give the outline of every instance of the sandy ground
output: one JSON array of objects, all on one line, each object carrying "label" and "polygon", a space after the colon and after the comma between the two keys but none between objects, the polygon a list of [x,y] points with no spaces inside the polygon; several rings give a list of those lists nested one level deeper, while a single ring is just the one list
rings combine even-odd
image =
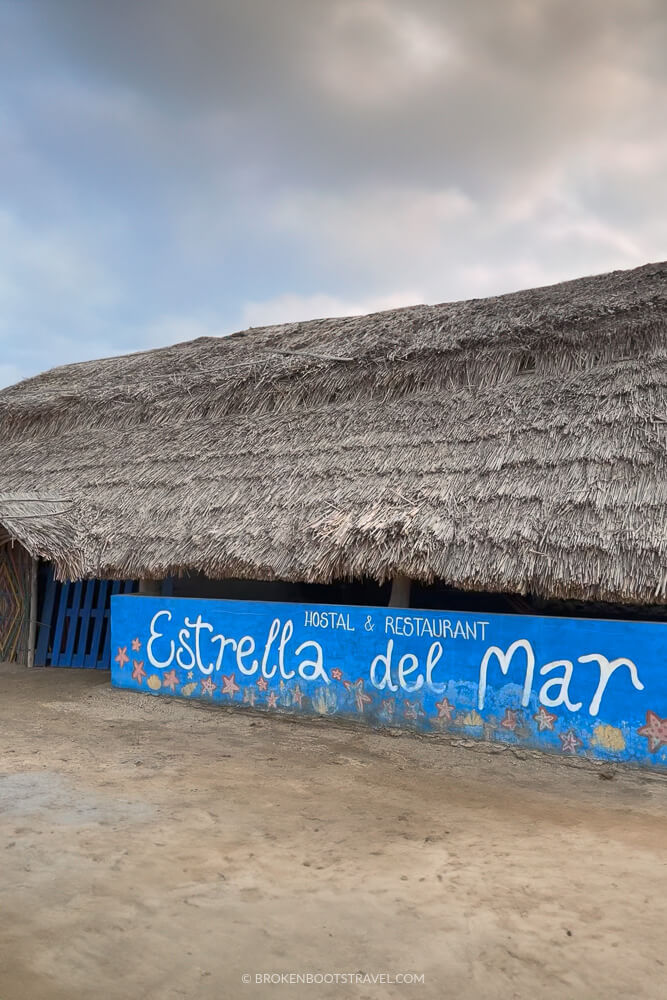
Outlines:
[{"label": "sandy ground", "polygon": [[[0,999],[7,1000],[166,998],[438,998],[662,998],[667,995],[667,837],[667,782],[658,776],[556,761],[526,753],[281,719],[110,690],[107,675],[90,671],[34,670],[0,667]],[[415,972],[423,983],[257,984],[256,975],[288,972],[395,977]]]}]

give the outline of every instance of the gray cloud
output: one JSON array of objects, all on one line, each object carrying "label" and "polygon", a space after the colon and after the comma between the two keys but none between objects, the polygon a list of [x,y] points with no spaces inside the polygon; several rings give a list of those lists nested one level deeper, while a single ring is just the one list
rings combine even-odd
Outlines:
[{"label": "gray cloud", "polygon": [[667,14],[662,0],[505,0],[412,0],[279,0],[123,0],[95,5],[86,0],[8,0],[1,10],[0,247],[8,256],[0,281],[4,381],[51,364],[206,332],[225,332],[257,318],[287,319],[317,306],[345,311],[418,298],[433,300],[489,293],[664,257],[667,228],[660,211],[667,159],[664,108],[667,104]]}]

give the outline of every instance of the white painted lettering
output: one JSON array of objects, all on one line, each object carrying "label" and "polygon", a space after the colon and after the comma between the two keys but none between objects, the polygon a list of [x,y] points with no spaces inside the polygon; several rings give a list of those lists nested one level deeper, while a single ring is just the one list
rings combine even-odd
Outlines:
[{"label": "white painted lettering", "polygon": [[624,658],[618,658],[610,661],[603,655],[594,653],[577,658],[579,663],[597,662],[600,670],[600,679],[589,708],[589,714],[595,716],[599,711],[601,700],[609,680],[614,671],[623,665],[628,668],[632,684],[636,690],[644,690],[644,686],[639,679],[636,666],[631,660]]},{"label": "white painted lettering", "polygon": [[419,669],[418,657],[410,653],[402,655],[398,662],[398,672],[399,684],[405,691],[414,692],[418,690],[422,687],[424,678],[420,674],[412,684],[405,679]]},{"label": "white painted lettering", "polygon": [[303,643],[296,649],[295,655],[299,657],[306,648],[311,647],[315,649],[316,659],[308,659],[301,661],[298,666],[299,675],[305,680],[313,681],[319,679],[323,680],[327,685],[331,682],[324,668],[322,647],[316,642],[311,640]]},{"label": "white painted lettering", "polygon": [[[539,702],[548,707],[557,707],[563,704],[571,711],[578,711],[582,706],[582,702],[572,703],[569,699],[569,687],[573,672],[573,663],[568,660],[556,660],[541,666],[540,675],[547,675],[561,666],[564,670],[563,677],[555,677],[545,682],[539,692]],[[551,697],[549,692],[553,687],[559,692],[556,697]]]},{"label": "white painted lettering", "polygon": [[443,651],[443,646],[438,640],[431,644],[427,655],[426,668],[426,684],[435,694],[441,694],[446,690],[447,684],[435,684],[432,677],[433,670],[441,658]]},{"label": "white painted lettering", "polygon": [[150,624],[150,637],[147,643],[146,650],[147,659],[156,669],[165,669],[171,665],[173,661],[175,649],[174,641],[170,639],[169,648],[170,652],[166,660],[158,660],[153,654],[153,645],[156,639],[162,638],[164,634],[156,631],[155,627],[158,619],[165,615],[169,622],[172,617],[171,612],[165,609],[156,613],[153,617]]},{"label": "white painted lettering", "polygon": [[523,649],[526,655],[526,671],[523,689],[522,706],[526,707],[529,702],[532,685],[535,662],[535,657],[530,641],[520,638],[510,645],[506,653],[496,646],[489,647],[485,653],[480,666],[480,674],[478,694],[478,709],[483,710],[487,684],[487,674],[489,661],[495,656],[498,660],[501,672],[507,676],[513,656],[519,649]]},{"label": "white painted lettering", "polygon": [[278,656],[280,673],[285,680],[291,679],[296,675],[296,671],[287,671],[284,664],[284,655],[285,647],[294,632],[292,620],[289,620],[284,624],[280,640]]},{"label": "white painted lettering", "polygon": [[253,660],[250,666],[246,666],[243,662],[244,658],[253,654],[255,650],[255,641],[252,636],[246,635],[241,638],[238,642],[236,650],[236,659],[237,667],[240,672],[248,676],[255,674],[259,666],[258,660]]},{"label": "white painted lettering", "polygon": [[[178,664],[182,669],[189,670],[193,669],[195,665],[195,655],[188,641],[190,637],[190,632],[188,628],[184,628],[179,631],[179,647],[176,654],[176,660]],[[186,651],[190,659],[186,663],[182,660],[182,653]]]},{"label": "white painted lettering", "polygon": [[232,648],[232,650],[236,650],[237,646],[237,642],[232,638],[227,638],[220,634],[211,637],[211,643],[220,643],[220,647],[215,665],[216,672],[220,671],[222,667],[225,647],[229,644]]},{"label": "white painted lettering", "polygon": [[[387,650],[385,654],[381,653],[376,656],[372,662],[370,668],[370,682],[379,690],[386,688],[391,691],[396,692],[399,686],[392,683],[391,676],[391,661],[394,642],[390,638],[387,645]],[[379,680],[377,677],[377,669],[380,665],[384,665],[384,674]]]},{"label": "white painted lettering", "polygon": [[279,619],[274,619],[270,628],[262,660],[262,674],[267,678],[272,678],[275,674],[278,667],[277,662],[270,670],[267,665],[270,653],[271,647],[280,630],[281,623]]}]

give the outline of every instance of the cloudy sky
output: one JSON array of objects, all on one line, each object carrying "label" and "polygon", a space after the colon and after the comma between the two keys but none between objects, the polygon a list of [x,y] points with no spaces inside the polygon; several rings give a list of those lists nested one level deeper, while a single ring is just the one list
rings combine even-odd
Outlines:
[{"label": "cloudy sky", "polygon": [[667,257],[665,198],[667,167],[667,4],[662,0],[89,0],[0,0],[0,386],[58,364],[275,322],[492,294]]}]

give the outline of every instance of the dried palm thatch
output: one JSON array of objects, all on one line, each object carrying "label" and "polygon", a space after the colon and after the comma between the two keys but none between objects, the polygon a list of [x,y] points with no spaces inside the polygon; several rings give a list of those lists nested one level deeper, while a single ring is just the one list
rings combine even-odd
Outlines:
[{"label": "dried palm thatch", "polygon": [[368,576],[382,581],[399,572],[424,582],[442,580],[452,586],[591,600],[655,603],[667,595],[667,264],[656,264],[501,297],[251,330],[222,339],[206,338],[160,350],[59,368],[0,392],[0,523],[31,552],[52,560],[62,577],[161,577],[190,571],[212,576],[321,582]]}]

